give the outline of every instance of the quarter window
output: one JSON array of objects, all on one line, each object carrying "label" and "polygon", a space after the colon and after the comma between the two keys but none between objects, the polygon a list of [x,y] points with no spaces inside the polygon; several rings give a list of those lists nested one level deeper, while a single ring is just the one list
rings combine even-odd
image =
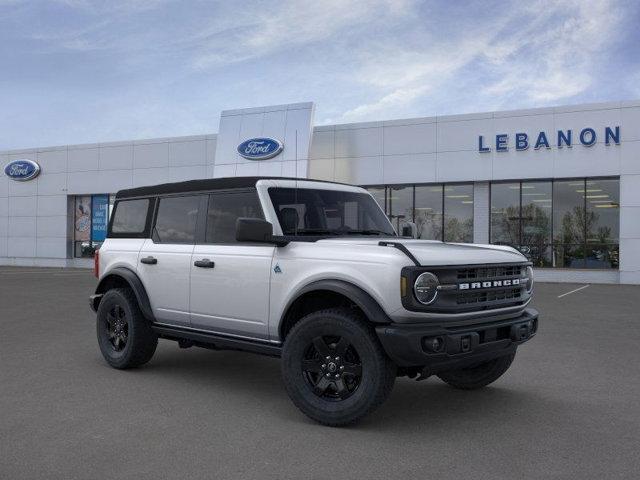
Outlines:
[{"label": "quarter window", "polygon": [[264,218],[262,212],[257,194],[254,190],[247,192],[235,192],[216,194],[210,196],[207,218],[206,237],[206,243],[236,243],[236,220],[241,217],[248,218]]},{"label": "quarter window", "polygon": [[200,200],[200,196],[185,196],[181,197],[176,197],[160,198],[153,239],[160,243],[189,244],[194,243],[195,239],[198,210]]},{"label": "quarter window", "polygon": [[114,216],[111,231],[117,234],[138,234],[143,233],[145,229],[147,216],[149,205],[149,199],[138,199],[136,200],[122,200],[117,202],[114,208]]}]

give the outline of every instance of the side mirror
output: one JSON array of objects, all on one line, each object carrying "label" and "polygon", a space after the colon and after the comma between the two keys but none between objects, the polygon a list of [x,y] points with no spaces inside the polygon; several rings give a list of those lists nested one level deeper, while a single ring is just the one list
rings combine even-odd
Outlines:
[{"label": "side mirror", "polygon": [[268,243],[283,246],[289,242],[282,241],[279,237],[273,237],[273,225],[269,222],[265,220],[256,218],[247,218],[241,217],[236,220],[236,241],[241,242]]},{"label": "side mirror", "polygon": [[401,236],[406,237],[415,238],[413,239],[417,238],[417,227],[415,223],[411,222],[407,222],[403,224],[402,229]]}]

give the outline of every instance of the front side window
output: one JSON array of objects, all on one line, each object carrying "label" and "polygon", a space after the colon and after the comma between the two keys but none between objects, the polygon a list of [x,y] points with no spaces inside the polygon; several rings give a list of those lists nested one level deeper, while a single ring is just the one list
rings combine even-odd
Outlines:
[{"label": "front side window", "polygon": [[256,191],[249,191],[247,192],[234,192],[214,194],[209,197],[209,202],[206,231],[206,243],[232,243],[236,242],[236,222],[238,218],[264,218],[258,197]]},{"label": "front side window", "polygon": [[200,200],[200,196],[182,196],[180,197],[169,197],[160,199],[157,214],[153,236],[154,240],[158,243],[191,244],[195,242],[196,228],[199,204]]},{"label": "front side window", "polygon": [[275,210],[284,235],[396,235],[386,217],[374,200],[369,194],[353,192],[315,189],[269,188],[269,194]]}]

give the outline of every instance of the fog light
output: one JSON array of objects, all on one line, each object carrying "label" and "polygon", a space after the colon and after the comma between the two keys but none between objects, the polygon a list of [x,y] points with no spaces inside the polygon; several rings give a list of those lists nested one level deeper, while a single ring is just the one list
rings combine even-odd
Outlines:
[{"label": "fog light", "polygon": [[441,337],[430,337],[424,339],[424,345],[426,349],[432,352],[439,352],[443,349],[444,345],[444,339]]}]

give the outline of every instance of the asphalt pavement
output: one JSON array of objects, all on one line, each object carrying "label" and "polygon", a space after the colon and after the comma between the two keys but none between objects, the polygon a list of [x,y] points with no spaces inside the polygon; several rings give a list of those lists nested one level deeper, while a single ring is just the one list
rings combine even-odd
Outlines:
[{"label": "asphalt pavement", "polygon": [[290,402],[283,388],[278,360],[247,353],[178,348],[175,342],[162,341],[152,361],[140,370],[114,371],[103,361],[96,342],[94,313],[89,310],[87,298],[97,283],[88,271],[0,267],[0,479],[176,479],[180,478],[237,479],[544,479],[632,479],[640,477],[640,286],[591,285],[569,294],[583,284],[537,284],[534,305],[542,313],[538,336],[520,348],[511,369],[492,386],[473,392],[456,391],[435,378],[420,382],[399,378],[388,403],[356,426],[339,429],[320,426],[305,417]]}]

